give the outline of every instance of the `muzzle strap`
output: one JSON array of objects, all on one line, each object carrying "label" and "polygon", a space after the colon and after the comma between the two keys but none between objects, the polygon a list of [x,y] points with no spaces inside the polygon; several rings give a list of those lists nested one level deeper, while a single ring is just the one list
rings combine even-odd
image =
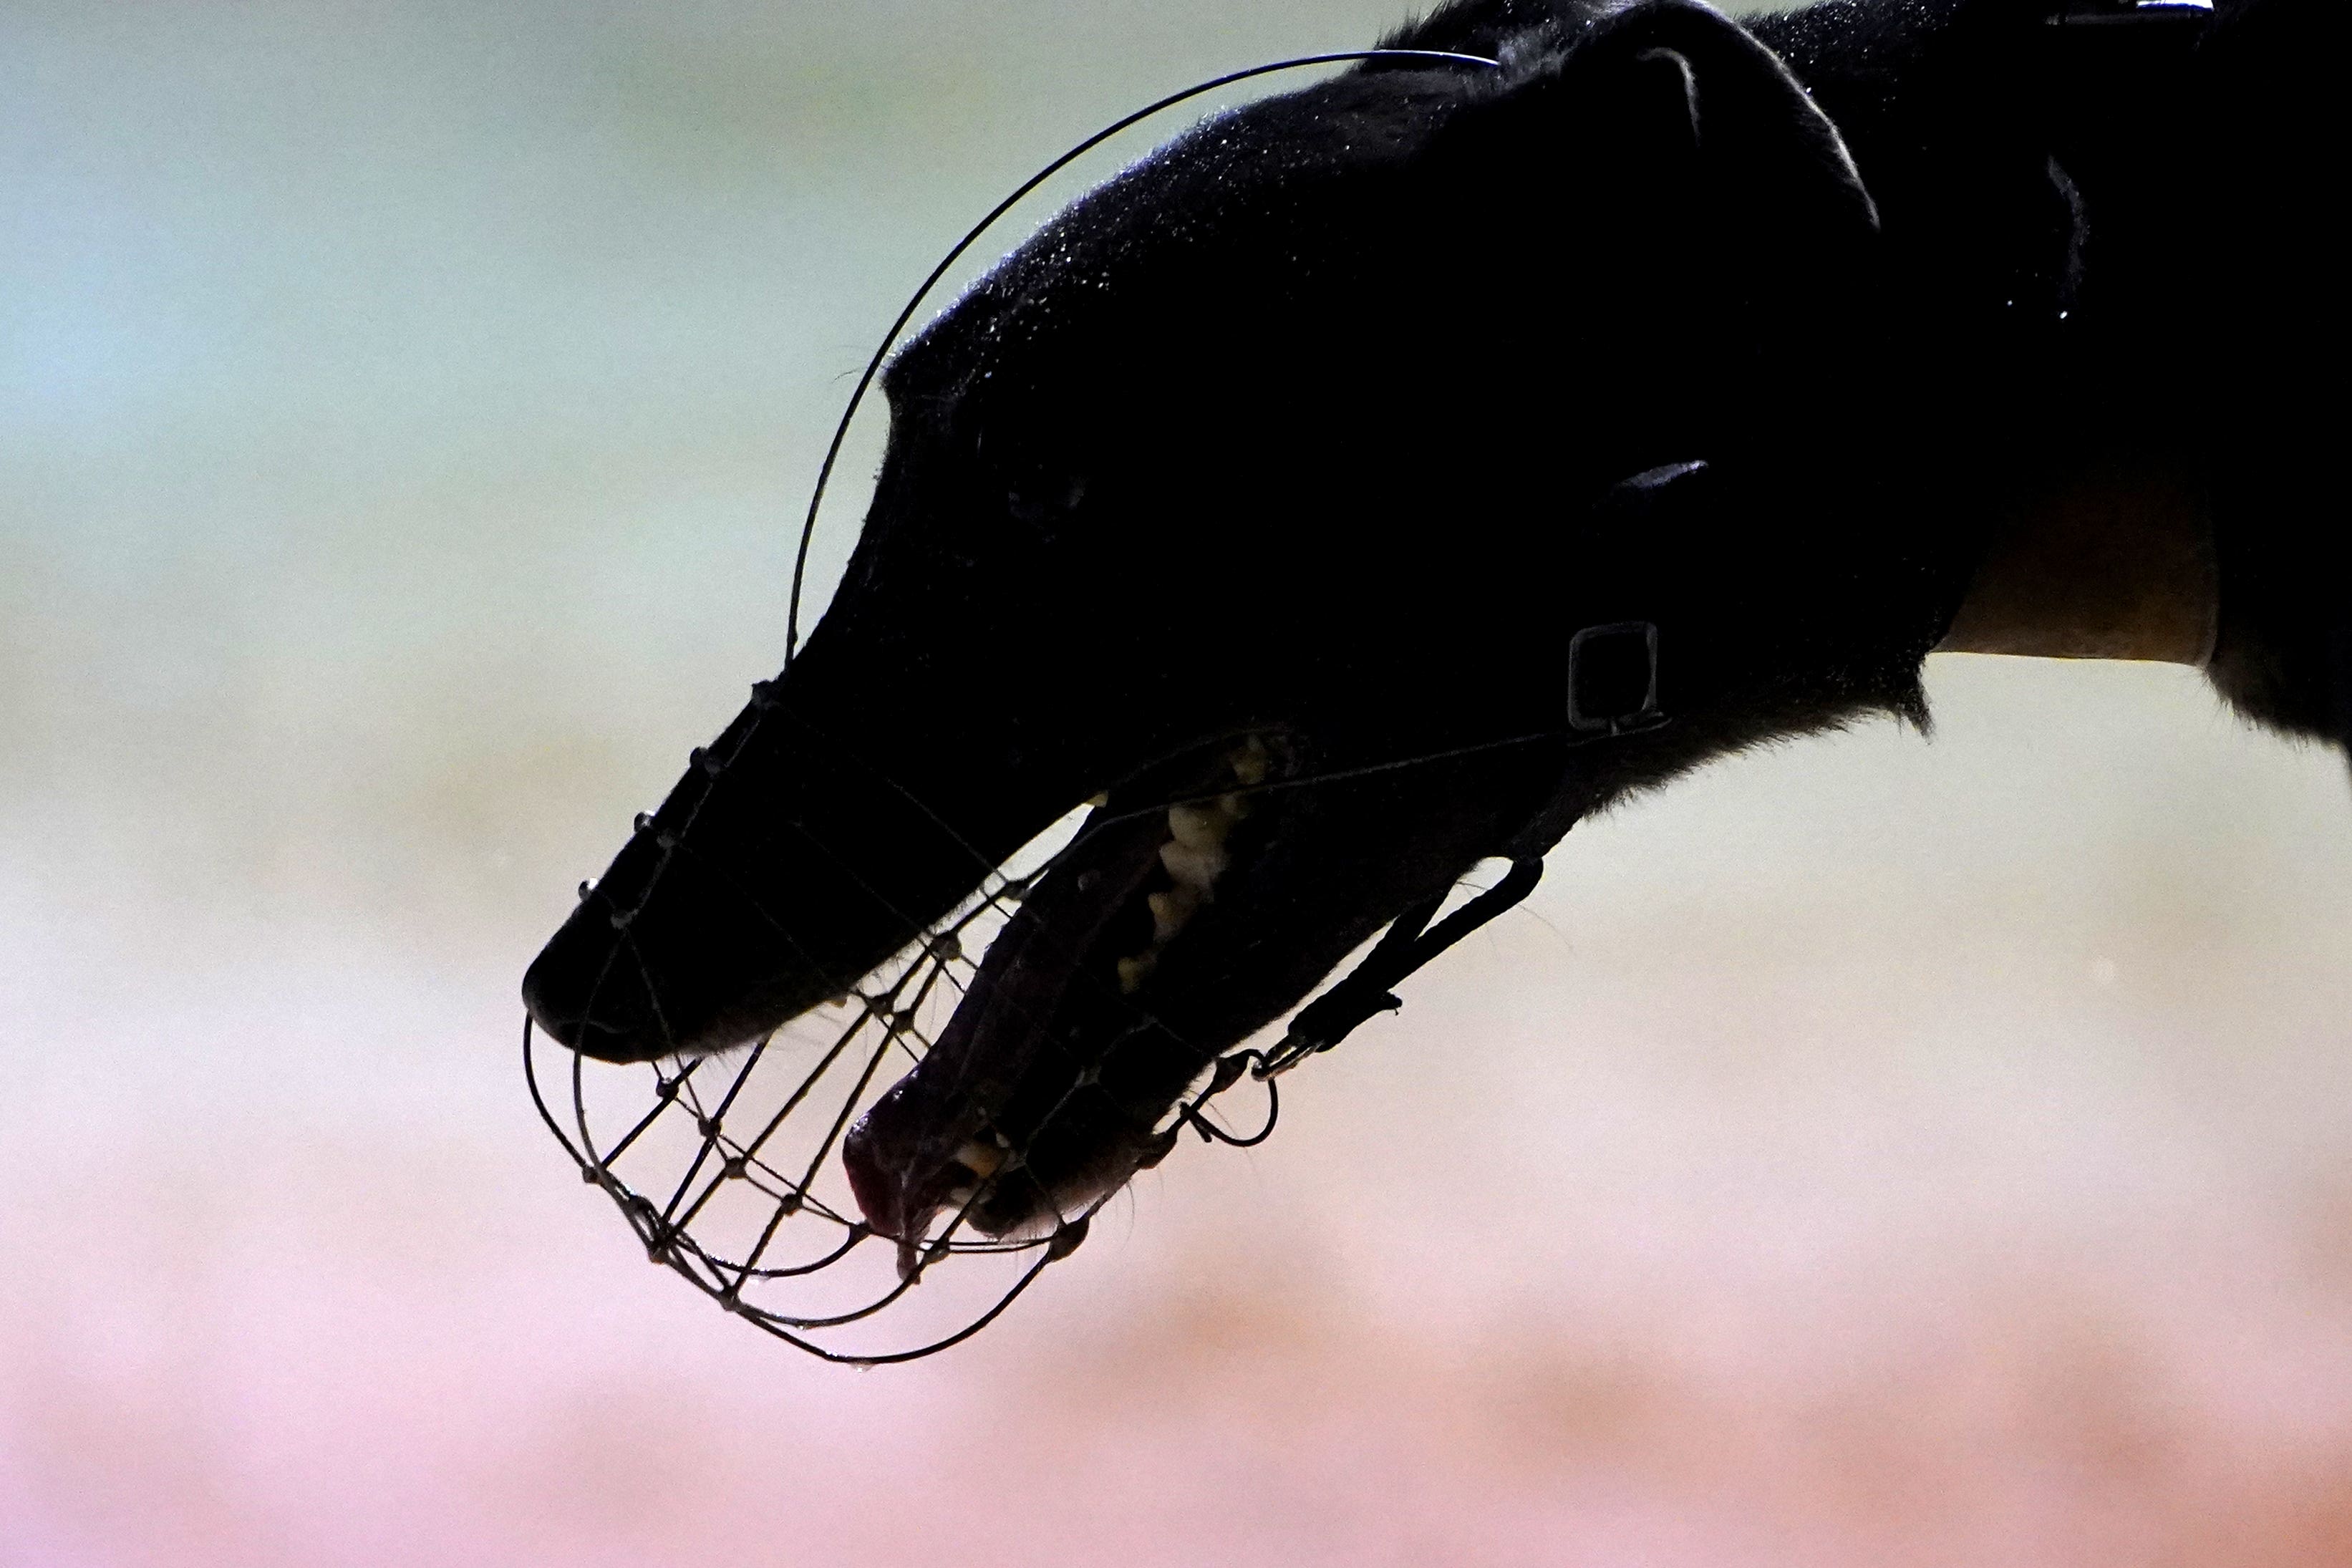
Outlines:
[{"label": "muzzle strap", "polygon": [[1544,865],[1539,857],[1515,858],[1507,876],[1431,928],[1428,923],[1445,901],[1442,896],[1401,914],[1368,956],[1342,981],[1294,1016],[1286,1036],[1254,1071],[1256,1078],[1269,1079],[1289,1069],[1309,1056],[1328,1050],[1376,1013],[1399,1011],[1403,1003],[1391,989],[1467,935],[1522,901],[1538,883]]}]

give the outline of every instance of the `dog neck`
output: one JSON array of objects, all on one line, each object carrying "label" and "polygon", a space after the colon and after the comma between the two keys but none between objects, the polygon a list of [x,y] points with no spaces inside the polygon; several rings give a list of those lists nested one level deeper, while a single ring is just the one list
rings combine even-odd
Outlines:
[{"label": "dog neck", "polygon": [[2102,463],[2032,489],[2003,509],[1988,550],[1937,651],[2055,658],[2160,661],[2204,667],[2212,656],[2219,623],[2219,588],[2211,524],[2196,482],[2175,466],[2160,461]]}]

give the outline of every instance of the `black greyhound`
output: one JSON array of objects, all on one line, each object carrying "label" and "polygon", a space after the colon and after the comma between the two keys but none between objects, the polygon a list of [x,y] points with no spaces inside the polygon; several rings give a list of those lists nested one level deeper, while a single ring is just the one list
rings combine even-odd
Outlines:
[{"label": "black greyhound", "polygon": [[523,992],[537,1024],[575,1051],[614,1061],[713,1052],[761,1037],[918,941],[1017,847],[1090,796],[1097,811],[991,948],[934,1050],[851,1131],[844,1154],[871,1228],[913,1244],[950,1202],[990,1235],[1036,1229],[1111,1189],[1166,1146],[1168,1111],[1213,1059],[1285,1013],[1384,924],[1418,921],[1483,857],[1532,866],[1581,815],[1739,747],[1886,710],[1925,722],[1920,666],[1936,647],[2198,662],[2242,714],[2303,736],[2352,736],[2352,584],[2332,449],[2343,340],[2333,211],[2343,172],[2343,0],[1838,0],[1738,25],[1688,0],[1457,0],[1384,46],[1487,57],[1496,66],[1385,58],[1212,121],[1068,208],[899,353],[884,379],[893,422],[877,496],[839,594],[805,647],[692,766],[530,969]]}]

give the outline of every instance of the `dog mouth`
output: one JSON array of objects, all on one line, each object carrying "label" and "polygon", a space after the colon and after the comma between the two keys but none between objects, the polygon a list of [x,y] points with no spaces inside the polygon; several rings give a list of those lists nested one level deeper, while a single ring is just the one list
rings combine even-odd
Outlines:
[{"label": "dog mouth", "polygon": [[845,1173],[869,1226],[899,1245],[902,1273],[916,1269],[929,1231],[942,1217],[999,1238],[1046,1230],[1108,1194],[1167,1153],[1177,1127],[1161,1125],[1185,1089],[1238,1035],[1198,1004],[1227,974],[1245,921],[1231,911],[1232,895],[1280,842],[1292,805],[1275,785],[1294,772],[1290,749],[1279,737],[1253,735],[1166,763],[1097,802],[1073,841],[1024,891],[929,1052],[862,1117],[843,1142]]}]

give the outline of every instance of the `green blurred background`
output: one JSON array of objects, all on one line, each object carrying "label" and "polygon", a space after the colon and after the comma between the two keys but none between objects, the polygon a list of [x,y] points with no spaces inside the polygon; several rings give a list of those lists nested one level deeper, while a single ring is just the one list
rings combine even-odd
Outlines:
[{"label": "green blurred background", "polygon": [[[1001,1325],[946,1359],[863,1377],[803,1362],[656,1271],[539,1131],[516,1070],[520,967],[684,761],[778,662],[793,529],[824,436],[875,336],[939,253],[1006,188],[1098,123],[1192,79],[1285,53],[1365,45],[1401,16],[1390,4],[414,5],[0,3],[0,1564],[858,1563],[2305,1564],[2352,1560],[2351,793],[2341,761],[2246,731],[2185,670],[1941,658],[1932,742],[1886,725],[1735,761],[1572,835],[1533,903],[1413,983],[1407,1009],[1295,1078],[1278,1137],[1250,1154],[1185,1146]],[[837,562],[857,513],[848,485],[819,554]]]}]

